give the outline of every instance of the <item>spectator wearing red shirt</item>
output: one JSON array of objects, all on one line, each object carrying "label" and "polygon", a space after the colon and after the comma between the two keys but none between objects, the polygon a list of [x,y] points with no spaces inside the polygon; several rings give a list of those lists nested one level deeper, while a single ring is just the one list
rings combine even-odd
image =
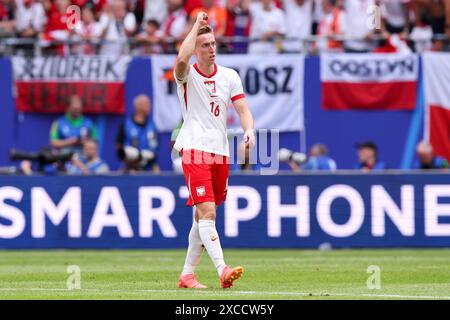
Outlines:
[{"label": "spectator wearing red shirt", "polygon": [[0,37],[10,37],[14,35],[15,24],[14,9],[14,1],[12,0],[0,0]]},{"label": "spectator wearing red shirt", "polygon": [[197,8],[193,10],[190,14],[190,25],[192,26],[196,20],[197,15],[200,11],[205,12],[208,16],[208,24],[213,28],[216,39],[221,37],[225,35],[227,19],[227,13],[226,9],[222,7],[215,4],[214,0],[202,0],[202,8]]},{"label": "spectator wearing red shirt", "polygon": [[[69,14],[67,10],[71,3],[69,0],[55,0],[51,5],[47,13],[47,23],[44,32],[41,36],[41,39],[49,41],[63,41],[68,40],[70,34],[69,25],[69,20],[68,18]],[[58,44],[49,46],[48,50],[54,51],[58,54],[63,54],[68,52],[68,46],[63,44]],[[74,27],[75,25],[71,26]]]},{"label": "spectator wearing red shirt", "polygon": [[[227,0],[227,19],[226,36],[231,37],[237,36],[244,37],[248,37],[249,35],[251,22],[250,15],[249,6],[251,0]],[[232,53],[246,53],[247,51],[248,43],[245,41],[234,41],[231,43]]]},{"label": "spectator wearing red shirt", "polygon": [[186,0],[185,3],[184,8],[189,17],[193,10],[200,8],[202,8],[203,4],[202,0]]}]

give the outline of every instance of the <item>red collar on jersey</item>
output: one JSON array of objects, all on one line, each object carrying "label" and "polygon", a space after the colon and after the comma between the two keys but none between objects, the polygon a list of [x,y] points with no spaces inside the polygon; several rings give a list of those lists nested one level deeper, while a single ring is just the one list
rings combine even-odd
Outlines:
[{"label": "red collar on jersey", "polygon": [[217,72],[217,66],[218,65],[214,64],[214,70],[212,74],[210,75],[209,76],[201,72],[199,68],[198,67],[197,63],[196,63],[193,65],[196,71],[201,75],[206,78],[210,78],[214,76]]}]

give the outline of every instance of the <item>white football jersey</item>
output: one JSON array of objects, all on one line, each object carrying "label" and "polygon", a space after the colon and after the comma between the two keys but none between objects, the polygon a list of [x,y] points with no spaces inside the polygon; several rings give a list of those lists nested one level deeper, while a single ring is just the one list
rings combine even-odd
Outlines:
[{"label": "white football jersey", "polygon": [[230,102],[244,97],[244,93],[241,80],[237,72],[232,69],[216,65],[214,65],[214,72],[209,76],[202,74],[196,64],[190,66],[186,77],[182,81],[175,76],[178,94],[181,105],[184,122],[177,137],[174,148],[180,151],[182,149],[195,149],[203,151],[222,155],[229,156],[229,148],[226,129],[227,121],[227,109]]}]

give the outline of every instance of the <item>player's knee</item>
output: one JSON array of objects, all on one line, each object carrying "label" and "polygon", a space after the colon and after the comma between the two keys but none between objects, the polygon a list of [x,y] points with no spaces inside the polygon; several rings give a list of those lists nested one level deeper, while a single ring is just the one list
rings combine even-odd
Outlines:
[{"label": "player's knee", "polygon": [[216,218],[216,214],[215,209],[211,208],[207,208],[202,210],[201,209],[197,211],[198,213],[198,219],[201,220],[215,220]]}]

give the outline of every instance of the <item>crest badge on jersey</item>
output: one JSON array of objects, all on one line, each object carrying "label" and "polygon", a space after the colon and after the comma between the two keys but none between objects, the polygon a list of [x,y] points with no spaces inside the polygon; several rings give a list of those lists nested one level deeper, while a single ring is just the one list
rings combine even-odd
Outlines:
[{"label": "crest badge on jersey", "polygon": [[206,192],[205,188],[204,186],[200,186],[196,188],[197,196],[201,197],[204,196],[205,196]]},{"label": "crest badge on jersey", "polygon": [[205,86],[207,90],[210,95],[215,95],[216,93],[216,85],[214,80],[210,80],[212,81],[204,81]]}]

